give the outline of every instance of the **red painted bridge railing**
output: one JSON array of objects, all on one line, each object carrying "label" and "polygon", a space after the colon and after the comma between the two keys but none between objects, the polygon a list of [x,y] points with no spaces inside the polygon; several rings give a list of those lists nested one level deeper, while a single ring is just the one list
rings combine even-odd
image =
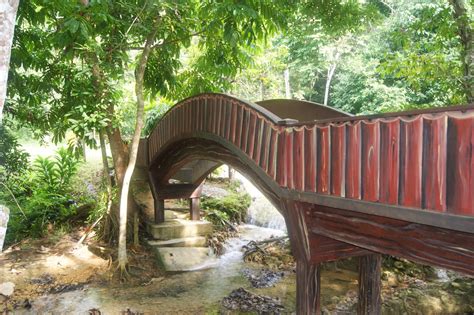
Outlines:
[{"label": "red painted bridge railing", "polygon": [[[324,106],[293,101],[265,101],[261,106],[219,94],[203,94],[185,100],[177,104],[159,121],[151,135],[140,145],[139,164],[146,166],[155,200],[155,220],[159,217],[164,220],[164,192],[176,189],[169,181],[173,174],[185,169],[189,162],[211,161],[210,168],[222,163],[229,163],[247,173],[284,215],[293,252],[297,262],[297,314],[316,314],[320,311],[319,298],[319,263],[348,257],[361,256],[359,268],[359,314],[380,313],[380,253],[392,255],[456,270],[474,276],[474,147],[474,105],[380,115],[352,117]],[[291,117],[293,109],[297,118],[308,117],[308,121],[298,121],[277,116],[268,109]],[[178,187],[192,191],[200,182]],[[198,175],[199,181],[206,177]]]},{"label": "red painted bridge railing", "polygon": [[205,94],[190,98],[174,106],[163,118],[148,139],[148,160],[153,161],[159,150],[175,137],[203,133],[211,134],[231,143],[242,151],[283,188],[298,192],[309,192],[342,198],[465,216],[474,216],[474,107],[470,106],[374,116],[339,118],[319,121],[301,122],[283,120],[263,108],[223,95]]}]

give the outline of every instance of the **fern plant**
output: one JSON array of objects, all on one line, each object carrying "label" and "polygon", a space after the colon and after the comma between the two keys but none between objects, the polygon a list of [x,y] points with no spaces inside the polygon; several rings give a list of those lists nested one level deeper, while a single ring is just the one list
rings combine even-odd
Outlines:
[{"label": "fern plant", "polygon": [[43,235],[46,229],[49,224],[61,226],[74,214],[76,209],[71,192],[71,182],[72,178],[77,172],[79,161],[72,152],[65,149],[59,149],[54,158],[48,158],[40,157],[36,158],[28,175],[23,178],[21,185],[23,189],[15,189],[18,193],[17,198],[24,214],[20,216],[13,215],[9,224],[9,233],[7,237],[8,242],[13,242],[25,236],[29,236],[38,237]]},{"label": "fern plant", "polygon": [[79,161],[73,154],[66,149],[62,148],[58,150],[54,159],[39,157],[33,162],[34,180],[36,185],[44,187],[48,191],[59,193],[63,193],[67,191],[70,185],[72,177],[74,176],[77,171]]}]

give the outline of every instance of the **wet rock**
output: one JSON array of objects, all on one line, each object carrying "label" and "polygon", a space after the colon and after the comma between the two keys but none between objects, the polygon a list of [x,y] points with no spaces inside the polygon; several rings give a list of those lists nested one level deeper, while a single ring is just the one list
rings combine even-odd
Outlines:
[{"label": "wet rock", "polygon": [[255,271],[248,269],[243,269],[243,273],[250,282],[254,288],[258,288],[269,287],[274,285],[285,275],[284,272],[279,271],[277,272],[269,270],[262,269],[261,271]]},{"label": "wet rock", "polygon": [[47,273],[42,275],[38,278],[34,278],[29,281],[34,284],[44,285],[48,285],[54,283],[56,279],[55,278],[55,277]]},{"label": "wet rock", "polygon": [[125,310],[127,311],[122,311],[121,314],[124,315],[143,315],[144,313],[137,311],[133,311],[129,309]]},{"label": "wet rock", "polygon": [[239,310],[245,312],[256,312],[259,314],[280,314],[284,311],[284,307],[280,303],[279,301],[270,297],[257,295],[250,292],[242,288],[237,289],[232,291],[229,296],[225,297],[222,301],[222,305],[226,308],[232,310]]},{"label": "wet rock", "polygon": [[84,284],[80,284],[62,284],[51,288],[49,292],[54,294],[57,293],[61,293],[73,291],[80,290],[84,288]]},{"label": "wet rock", "polygon": [[30,301],[28,300],[30,299],[25,299],[23,303],[22,302],[22,306],[24,309],[28,309],[28,310],[32,308],[32,305]]}]

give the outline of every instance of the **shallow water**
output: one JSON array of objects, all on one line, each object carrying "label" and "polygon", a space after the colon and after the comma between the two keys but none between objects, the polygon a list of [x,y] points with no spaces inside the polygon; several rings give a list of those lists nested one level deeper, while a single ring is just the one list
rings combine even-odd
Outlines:
[{"label": "shallow water", "polygon": [[212,269],[171,274],[167,277],[156,279],[146,286],[138,287],[104,288],[87,287],[83,290],[57,294],[51,294],[39,298],[32,302],[32,308],[28,311],[21,311],[20,314],[52,313],[69,314],[80,314],[92,309],[98,309],[104,314],[116,314],[128,310],[149,314],[210,314],[219,313],[221,308],[220,301],[234,289],[242,287],[258,294],[266,294],[279,298],[287,311],[291,313],[294,309],[295,303],[295,278],[293,274],[282,279],[274,288],[253,289],[241,270],[250,266],[242,261],[241,246],[252,240],[262,240],[274,236],[282,236],[284,231],[258,227],[250,225],[240,226],[240,238],[230,239],[227,245],[225,254],[220,257],[218,266]]}]

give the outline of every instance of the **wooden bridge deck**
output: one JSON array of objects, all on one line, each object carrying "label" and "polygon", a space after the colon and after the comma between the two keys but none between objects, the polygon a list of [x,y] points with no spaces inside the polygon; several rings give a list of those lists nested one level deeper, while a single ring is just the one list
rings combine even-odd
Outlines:
[{"label": "wooden bridge deck", "polygon": [[[159,201],[159,191],[167,186],[170,178],[189,161],[200,159],[229,164],[248,175],[282,213],[286,221],[294,253],[298,263],[298,311],[303,314],[318,312],[318,262],[353,256],[373,257],[364,266],[379,266],[376,253],[384,253],[457,270],[474,276],[474,253],[474,106],[467,106],[370,116],[351,116],[316,104],[305,122],[291,119],[291,109],[295,110],[295,117],[303,118],[308,103],[278,101],[274,110],[289,117],[279,117],[273,113],[271,101],[263,102],[261,106],[220,94],[203,94],[181,101],[168,112],[141,146],[140,164],[147,167],[155,198]],[[364,270],[364,274],[373,274],[377,270]]]}]

